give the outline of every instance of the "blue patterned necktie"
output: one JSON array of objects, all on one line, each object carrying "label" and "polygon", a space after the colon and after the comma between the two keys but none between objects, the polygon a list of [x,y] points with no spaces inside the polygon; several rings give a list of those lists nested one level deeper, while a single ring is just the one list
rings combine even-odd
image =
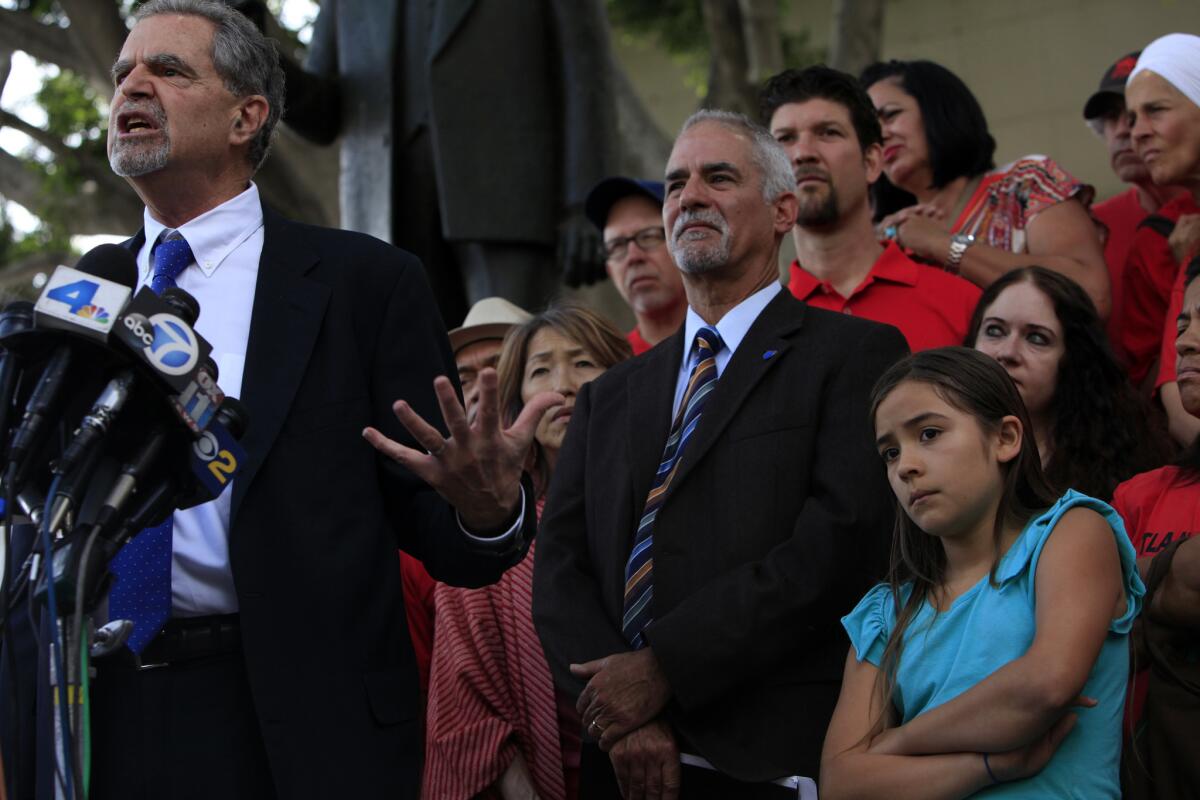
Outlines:
[{"label": "blue patterned necktie", "polygon": [[725,346],[716,329],[706,326],[697,331],[692,354],[694,363],[684,395],[665,446],[662,459],[647,499],[626,567],[622,633],[635,650],[644,647],[643,631],[652,620],[651,607],[653,596],[653,527],[659,509],[675,475],[680,460],[687,444],[695,430],[707,399],[717,384],[716,356]]},{"label": "blue patterned necktie", "polygon": [[[130,619],[134,626],[126,645],[137,655],[150,642],[170,617],[172,603],[171,588],[171,570],[173,515],[169,515],[164,522],[142,531],[125,545],[111,562],[110,569],[117,579],[109,597],[109,619]],[[194,260],[190,245],[181,237],[177,236],[160,242],[154,251],[154,266],[150,287],[159,294],[176,285],[176,277]]]}]

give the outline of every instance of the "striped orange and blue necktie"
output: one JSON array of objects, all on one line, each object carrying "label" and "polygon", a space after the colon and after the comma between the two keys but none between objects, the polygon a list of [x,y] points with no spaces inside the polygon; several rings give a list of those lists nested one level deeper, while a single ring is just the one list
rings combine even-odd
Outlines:
[{"label": "striped orange and blue necktie", "polygon": [[670,486],[687,443],[696,428],[706,400],[716,386],[716,356],[724,346],[717,329],[708,326],[698,329],[691,355],[694,363],[684,395],[673,423],[653,485],[649,493],[626,567],[622,630],[626,639],[635,650],[644,646],[643,632],[652,620],[651,609],[653,594],[653,529],[656,516]]}]

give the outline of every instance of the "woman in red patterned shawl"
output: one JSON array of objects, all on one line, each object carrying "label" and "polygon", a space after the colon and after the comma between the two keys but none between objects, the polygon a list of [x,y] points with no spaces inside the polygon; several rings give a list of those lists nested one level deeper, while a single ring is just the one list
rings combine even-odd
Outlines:
[{"label": "woman in red patterned shawl", "polygon": [[[581,724],[571,699],[557,693],[531,618],[534,541],[525,560],[508,570],[497,584],[474,591],[439,585],[435,591],[436,620],[428,708],[424,797],[459,800],[481,796],[486,798],[560,800],[577,797]],[[545,494],[579,388],[632,354],[628,340],[600,316],[580,307],[567,305],[550,308],[507,334],[499,361],[500,407],[508,420],[516,419],[528,398],[543,391],[561,392],[567,402],[549,409],[538,424],[530,460],[539,518]]]},{"label": "woman in red patterned shawl", "polygon": [[1028,156],[996,169],[993,160],[995,145],[979,103],[964,83],[948,69],[928,61],[892,62],[870,65],[860,77],[876,106],[883,132],[884,175],[872,189],[879,237],[893,240],[920,259],[959,273],[983,288],[1005,273],[1024,266],[1040,265],[1073,279],[1088,293],[1103,319],[1110,310],[1110,289],[1101,240],[1087,209],[1094,192],[1045,156]]}]

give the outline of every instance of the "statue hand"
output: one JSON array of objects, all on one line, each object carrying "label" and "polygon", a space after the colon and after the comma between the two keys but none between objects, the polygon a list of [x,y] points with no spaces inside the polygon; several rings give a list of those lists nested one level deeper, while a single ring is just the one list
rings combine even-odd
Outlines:
[{"label": "statue hand", "polygon": [[558,228],[558,245],[557,260],[563,270],[564,282],[571,287],[592,284],[606,277],[605,262],[600,233],[580,208],[572,208]]}]

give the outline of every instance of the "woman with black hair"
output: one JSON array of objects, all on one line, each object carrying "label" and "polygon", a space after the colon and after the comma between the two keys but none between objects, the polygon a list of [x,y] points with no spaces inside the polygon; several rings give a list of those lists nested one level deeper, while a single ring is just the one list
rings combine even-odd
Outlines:
[{"label": "woman with black hair", "polygon": [[1164,463],[1170,455],[1165,433],[1154,426],[1147,401],[1140,397],[1115,359],[1091,300],[1074,281],[1040,266],[1028,266],[1007,273],[985,289],[970,323],[965,344],[995,358],[1014,380],[1031,417],[1034,435],[1048,479],[1059,490],[1073,489],[1107,501],[1120,481]]},{"label": "woman with black hair", "polygon": [[995,170],[993,159],[995,145],[980,104],[963,82],[948,69],[928,61],[892,61],[868,66],[860,78],[875,104],[883,130],[884,175],[873,188],[879,237],[893,240],[921,259],[959,273],[983,288],[1013,269],[1037,263],[1071,278],[1087,291],[1100,315],[1107,318],[1110,305],[1110,287],[1101,243],[1087,209],[1094,189],[1074,179],[1049,158],[1031,155]]},{"label": "woman with black hair", "polygon": [[[1192,797],[1200,779],[1195,740],[1191,734],[1200,724],[1200,665],[1200,536],[1200,441],[1198,436],[1179,460],[1172,465],[1141,474],[1117,486],[1112,505],[1122,517],[1138,558],[1138,567],[1148,586],[1144,616],[1134,634],[1135,656],[1125,720],[1126,749],[1123,756],[1122,779],[1126,799],[1135,800],[1152,797],[1162,800]],[[1183,307],[1177,318],[1175,343],[1177,379],[1184,410],[1200,417],[1200,279],[1200,258],[1195,258],[1186,267]]]}]

